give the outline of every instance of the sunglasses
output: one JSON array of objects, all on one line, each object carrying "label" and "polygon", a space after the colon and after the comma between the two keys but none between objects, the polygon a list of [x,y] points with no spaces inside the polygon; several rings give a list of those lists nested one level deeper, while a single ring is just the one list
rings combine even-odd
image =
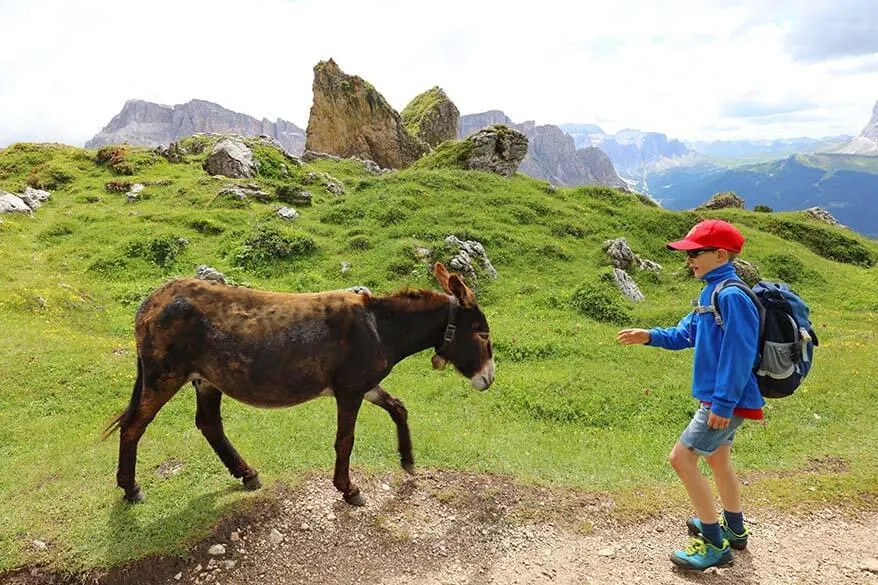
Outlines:
[{"label": "sunglasses", "polygon": [[715,248],[704,248],[700,249],[692,250],[687,250],[686,253],[687,257],[692,259],[696,258],[705,253],[710,252],[714,252],[718,250]]}]

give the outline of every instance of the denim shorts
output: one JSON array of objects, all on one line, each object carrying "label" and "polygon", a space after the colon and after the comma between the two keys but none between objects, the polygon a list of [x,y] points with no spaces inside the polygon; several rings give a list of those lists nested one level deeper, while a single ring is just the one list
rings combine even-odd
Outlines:
[{"label": "denim shorts", "polygon": [[708,427],[709,407],[702,405],[695,414],[687,427],[680,436],[679,441],[691,451],[702,456],[708,456],[722,446],[732,444],[738,427],[743,423],[744,418],[733,415],[727,428],[721,429],[712,429]]}]

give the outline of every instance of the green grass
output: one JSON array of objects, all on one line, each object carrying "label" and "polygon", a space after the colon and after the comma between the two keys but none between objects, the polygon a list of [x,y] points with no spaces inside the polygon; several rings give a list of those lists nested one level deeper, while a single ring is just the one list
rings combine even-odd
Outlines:
[{"label": "green grass", "polygon": [[[148,185],[137,204],[104,187],[120,175],[95,159],[95,152],[58,146],[17,145],[0,152],[0,189],[19,192],[40,165],[71,175],[33,217],[3,216],[0,225],[0,550],[0,570],[38,562],[65,571],[108,566],[154,553],[178,552],[207,533],[218,517],[264,495],[241,492],[194,425],[195,400],[191,389],[184,389],[159,413],[139,445],[138,478],[147,495],[146,504],[127,509],[114,482],[118,436],[101,443],[100,429],[128,403],[135,374],[133,315],[144,294],[170,277],[194,275],[197,264],[210,264],[238,284],[274,290],[311,291],[365,285],[378,295],[406,287],[433,287],[427,261],[448,259],[447,234],[482,242],[500,276],[495,282],[484,276],[472,284],[491,325],[498,369],[496,383],[486,394],[471,391],[468,381],[451,371],[433,372],[426,352],[403,361],[385,381],[386,388],[408,405],[416,463],[429,467],[506,474],[520,481],[614,494],[632,510],[644,504],[630,493],[680,493],[665,456],[697,405],[689,396],[691,353],[615,345],[616,320],[635,326],[671,325],[687,312],[701,285],[685,276],[681,259],[664,249],[664,242],[682,236],[701,215],[694,212],[677,213],[643,205],[636,197],[604,188],[561,189],[547,194],[544,181],[457,170],[420,168],[374,177],[352,162],[319,161],[280,173],[281,158],[262,163],[265,175],[252,179],[272,194],[279,185],[297,185],[308,172],[327,173],[345,183],[346,195],[336,196],[312,184],[313,206],[299,208],[302,217],[291,225],[274,216],[274,202],[227,207],[216,195],[230,181],[206,177],[201,167],[203,152],[174,165],[136,149],[124,156],[136,173],[123,178]],[[736,442],[735,461],[741,473],[763,478],[749,487],[747,495],[782,507],[878,495],[878,426],[870,410],[878,401],[875,349],[878,326],[878,245],[862,237],[808,220],[800,213],[764,214],[734,210],[703,214],[733,220],[748,238],[743,258],[758,264],[764,278],[788,278],[810,303],[820,343],[811,377],[794,397],[769,403],[767,424],[748,424]],[[290,409],[263,411],[226,400],[223,415],[230,439],[267,484],[292,483],[315,470],[331,482],[335,417],[333,401],[322,399]],[[625,235],[636,252],[665,266],[661,274],[632,273],[648,299],[637,305],[606,296],[603,240]],[[385,412],[367,405],[361,410],[353,458],[354,474],[398,468],[394,427]],[[817,459],[843,458],[848,471],[806,473]],[[155,470],[170,459],[184,463],[180,473],[163,479]],[[33,550],[33,538],[50,543],[47,552]],[[428,260],[414,254],[419,246],[434,251]]]}]

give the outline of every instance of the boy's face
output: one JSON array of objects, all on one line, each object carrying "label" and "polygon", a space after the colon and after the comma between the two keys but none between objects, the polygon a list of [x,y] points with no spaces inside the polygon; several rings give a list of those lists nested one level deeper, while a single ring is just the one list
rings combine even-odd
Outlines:
[{"label": "boy's face", "polygon": [[728,251],[719,249],[704,248],[699,250],[691,250],[687,252],[687,263],[691,269],[695,278],[701,279],[705,275],[714,269],[724,264],[728,261]]}]

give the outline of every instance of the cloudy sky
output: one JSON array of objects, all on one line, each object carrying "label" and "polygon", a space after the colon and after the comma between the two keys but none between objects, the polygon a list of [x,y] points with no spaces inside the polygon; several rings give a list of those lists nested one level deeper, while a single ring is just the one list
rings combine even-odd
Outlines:
[{"label": "cloudy sky", "polygon": [[99,131],[132,98],[173,105],[198,97],[258,118],[283,118],[305,128],[311,102],[312,67],[331,56],[345,72],[368,79],[398,111],[416,94],[438,84],[464,114],[500,108],[516,122],[534,120],[538,123],[595,123],[611,133],[627,127],[661,132],[680,139],[731,139],[858,134],[868,121],[878,96],[878,0],[614,0],[464,1],[418,2],[414,0],[151,0],[147,2],[84,0],[0,0],[0,147],[18,141],[54,141],[80,145]]}]

